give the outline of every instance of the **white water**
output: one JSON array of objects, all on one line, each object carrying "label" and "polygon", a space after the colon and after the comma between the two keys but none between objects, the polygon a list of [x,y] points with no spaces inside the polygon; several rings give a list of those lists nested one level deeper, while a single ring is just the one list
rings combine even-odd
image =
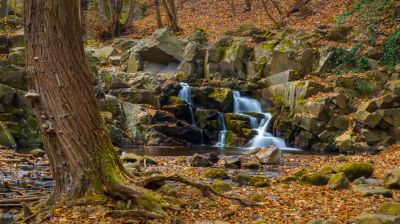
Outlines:
[{"label": "white water", "polygon": [[225,144],[226,134],[227,132],[226,125],[223,112],[222,114],[220,111],[218,114],[218,122],[220,129],[218,139],[218,141],[215,146],[219,147],[223,147]]},{"label": "white water", "polygon": [[191,119],[191,125],[199,130],[201,135],[201,145],[205,145],[204,144],[203,130],[196,125],[195,118],[193,110],[194,105],[192,103],[192,99],[191,88],[189,84],[182,82],[180,84],[182,88],[181,89],[178,94],[178,97],[187,103],[189,108]]},{"label": "white water", "polygon": [[[279,148],[286,148],[286,145],[283,139],[275,137],[270,133],[267,132],[269,127],[272,116],[270,113],[263,113],[260,104],[257,100],[245,97],[242,97],[238,91],[233,91],[234,105],[234,113],[244,115],[249,117],[251,123],[252,129],[258,133],[254,138],[250,140],[248,144],[250,148],[271,146],[275,146]],[[252,116],[244,114],[242,114],[246,112],[255,112],[264,115],[264,118],[258,123],[256,118]]]}]

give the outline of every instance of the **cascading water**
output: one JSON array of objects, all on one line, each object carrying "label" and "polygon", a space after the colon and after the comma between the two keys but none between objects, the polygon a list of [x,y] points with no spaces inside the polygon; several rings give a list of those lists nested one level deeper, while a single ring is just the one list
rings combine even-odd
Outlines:
[{"label": "cascading water", "polygon": [[182,87],[178,94],[178,97],[187,103],[189,108],[191,119],[191,125],[200,131],[201,137],[201,145],[204,145],[204,140],[203,131],[201,128],[197,127],[195,120],[194,111],[193,113],[194,106],[192,102],[191,89],[190,85],[182,82],[180,85]]},{"label": "cascading water", "polygon": [[217,144],[215,146],[219,147],[223,147],[225,144],[226,135],[227,131],[224,117],[223,113],[219,112],[218,115],[218,122],[220,129],[219,133],[218,140]]},{"label": "cascading water", "polygon": [[[246,116],[250,118],[251,125],[253,130],[254,130],[258,133],[254,138],[250,140],[248,144],[250,148],[260,147],[264,147],[272,145],[281,148],[286,148],[286,145],[283,139],[275,137],[271,134],[267,132],[270,122],[272,117],[270,113],[263,113],[260,104],[257,100],[241,96],[239,91],[233,91],[234,107],[234,113],[239,114]],[[245,114],[243,114],[247,112],[254,112],[265,115],[264,118],[258,123],[256,118],[252,116]]]}]

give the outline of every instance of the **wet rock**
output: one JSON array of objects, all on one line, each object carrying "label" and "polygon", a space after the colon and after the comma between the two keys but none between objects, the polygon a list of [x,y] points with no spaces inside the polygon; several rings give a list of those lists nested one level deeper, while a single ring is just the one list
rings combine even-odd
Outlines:
[{"label": "wet rock", "polygon": [[392,215],[380,214],[362,214],[358,216],[355,221],[355,224],[400,224],[400,217]]},{"label": "wet rock", "polygon": [[264,148],[258,151],[255,155],[260,161],[261,163],[269,165],[279,163],[281,158],[281,151],[276,147],[267,147],[269,148]]},{"label": "wet rock", "polygon": [[219,180],[214,180],[211,184],[211,186],[215,191],[220,192],[227,192],[232,190],[232,188],[231,184],[225,181]]},{"label": "wet rock", "polygon": [[229,177],[226,171],[221,169],[211,169],[206,171],[205,170],[204,175],[205,177],[211,179],[218,179],[222,180],[230,178]]},{"label": "wet rock", "polygon": [[333,174],[329,179],[328,184],[329,188],[333,189],[334,190],[340,189],[344,189],[348,188],[350,184],[348,179],[344,173],[339,173],[337,174]]},{"label": "wet rock", "polygon": [[205,107],[206,108],[212,109],[216,109],[220,111],[224,111],[226,112],[231,110],[233,104],[232,97],[232,90],[228,88],[220,88],[204,87],[200,87],[198,88],[192,88],[192,93],[194,97],[194,103],[197,105],[201,105]]},{"label": "wet rock", "polygon": [[314,174],[306,174],[300,177],[300,183],[305,184],[321,186],[321,185],[325,185],[327,184],[329,180],[329,176],[325,174],[316,173]]},{"label": "wet rock", "polygon": [[372,164],[363,162],[349,162],[338,166],[337,171],[338,172],[343,172],[347,177],[351,181],[352,181],[358,178],[363,177],[368,178],[372,176],[374,169]]},{"label": "wet rock", "polygon": [[384,180],[385,178],[385,185],[390,188],[393,189],[400,189],[400,169],[394,169],[396,170],[391,170],[386,172],[385,175]]},{"label": "wet rock", "polygon": [[353,190],[359,193],[363,196],[366,197],[368,196],[381,195],[385,197],[392,197],[393,193],[392,191],[383,187],[370,185],[371,184],[359,184],[357,185],[353,185]]},{"label": "wet rock", "polygon": [[239,185],[249,185],[251,178],[252,177],[246,174],[237,174],[234,178],[233,176],[233,181],[239,183]]},{"label": "wet rock", "polygon": [[45,151],[41,149],[34,149],[30,151],[30,154],[34,157],[43,157],[45,155]]},{"label": "wet rock", "polygon": [[222,73],[226,74],[233,73],[244,73],[244,66],[243,59],[245,52],[245,47],[243,42],[241,41],[236,41],[226,48],[223,49],[222,56],[219,65],[219,67]]},{"label": "wet rock", "polygon": [[209,154],[201,154],[201,155],[196,153],[196,154],[192,156],[190,163],[191,166],[198,167],[209,167],[213,165],[213,164],[210,160],[210,158]]},{"label": "wet rock", "polygon": [[243,168],[252,169],[259,169],[261,165],[261,164],[257,158],[253,157],[246,159],[243,163],[242,161],[242,166]]},{"label": "wet rock", "polygon": [[228,168],[239,169],[241,166],[241,162],[242,164],[240,156],[228,156],[224,158],[224,163],[226,168]]},{"label": "wet rock", "polygon": [[257,187],[261,188],[270,186],[268,179],[264,176],[260,175],[254,175],[256,176],[252,176],[250,180],[249,184],[255,187]]}]

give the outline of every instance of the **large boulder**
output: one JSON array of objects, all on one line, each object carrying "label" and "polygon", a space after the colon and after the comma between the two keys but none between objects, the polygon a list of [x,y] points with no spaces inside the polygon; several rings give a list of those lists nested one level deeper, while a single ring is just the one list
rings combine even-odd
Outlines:
[{"label": "large boulder", "polygon": [[392,197],[393,193],[392,191],[383,187],[371,185],[369,184],[359,184],[357,185],[353,185],[353,189],[354,191],[359,193],[363,196],[365,197],[379,195],[386,197]]},{"label": "large boulder", "polygon": [[361,162],[349,162],[341,165],[337,168],[337,172],[342,172],[352,181],[358,178],[363,177],[368,178],[372,176],[374,169],[373,165],[369,163]]},{"label": "large boulder", "polygon": [[102,64],[107,64],[109,60],[110,57],[115,55],[117,54],[117,50],[115,48],[108,46],[104,46],[106,47],[96,48],[88,48],[87,51],[90,52],[91,56],[95,58],[96,62]]},{"label": "large boulder", "polygon": [[281,105],[294,108],[297,105],[303,105],[306,98],[307,98],[319,92],[324,90],[324,87],[318,83],[311,81],[295,81],[291,82],[275,85],[265,89],[262,89],[261,92],[262,97],[266,99],[270,99],[277,105]]},{"label": "large boulder", "polygon": [[196,105],[200,105],[206,108],[215,109],[226,112],[231,111],[233,105],[232,90],[228,88],[223,88],[203,87],[195,87],[197,88],[192,88],[192,92],[194,99],[194,104]]},{"label": "large boulder", "polygon": [[165,28],[156,30],[151,36],[142,39],[138,41],[134,47],[130,51],[130,55],[134,54],[138,54],[141,59],[150,62],[160,64],[168,64],[172,62],[179,62],[182,60],[183,48],[182,44],[175,36],[172,32]]},{"label": "large boulder", "polygon": [[22,67],[25,66],[25,48],[23,47],[16,47],[18,48],[14,48],[10,49],[10,52],[8,56],[7,57],[7,62],[13,65]]},{"label": "large boulder", "polygon": [[279,163],[281,158],[281,153],[279,149],[275,147],[271,147],[267,148],[264,148],[258,151],[255,155],[260,161],[261,163],[269,165]]}]

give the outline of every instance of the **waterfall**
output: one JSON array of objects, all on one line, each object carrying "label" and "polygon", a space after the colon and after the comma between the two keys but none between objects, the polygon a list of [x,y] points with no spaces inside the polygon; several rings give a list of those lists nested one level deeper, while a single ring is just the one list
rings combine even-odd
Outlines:
[{"label": "waterfall", "polygon": [[[239,91],[233,91],[234,109],[234,113],[243,115],[249,117],[251,124],[252,129],[256,131],[257,135],[252,139],[250,140],[248,144],[250,148],[260,147],[264,147],[268,146],[273,145],[279,148],[285,148],[286,145],[283,139],[275,137],[270,133],[267,132],[272,116],[270,113],[263,113],[260,104],[257,100],[241,96]],[[263,115],[265,117],[258,123],[256,118],[252,116],[247,114],[242,114],[248,112],[255,112]]]},{"label": "waterfall", "polygon": [[219,147],[223,147],[225,144],[226,134],[227,132],[226,125],[223,112],[222,114],[220,111],[218,114],[218,122],[220,130],[219,132],[218,141],[216,145],[215,146]]},{"label": "waterfall", "polygon": [[192,97],[191,88],[189,84],[182,82],[180,84],[181,88],[182,87],[177,96],[188,104],[191,120],[191,125],[200,131],[201,137],[201,145],[205,145],[204,144],[203,130],[196,125],[194,113],[194,106],[192,102]]}]

